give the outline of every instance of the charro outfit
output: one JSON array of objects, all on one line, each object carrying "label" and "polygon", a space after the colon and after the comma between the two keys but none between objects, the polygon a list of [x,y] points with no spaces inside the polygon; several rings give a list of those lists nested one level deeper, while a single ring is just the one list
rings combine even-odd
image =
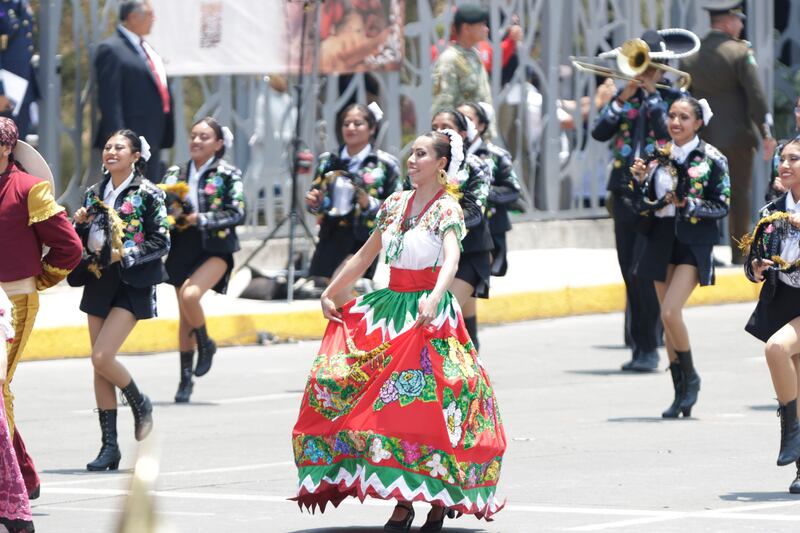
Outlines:
[{"label": "charro outfit", "polygon": [[299,490],[295,499],[302,506],[324,510],[328,502],[337,505],[348,496],[429,502],[488,519],[502,507],[495,495],[506,439],[491,383],[466,331],[457,301],[448,291],[442,297],[435,320],[426,328],[415,328],[420,298],[433,290],[443,258],[443,238],[451,230],[460,238],[465,232],[461,210],[457,202],[448,194],[439,194],[413,221],[408,219],[414,191],[404,191],[387,198],[375,220],[391,270],[390,287],[358,297],[343,306],[341,324],[330,321],[311,371],[293,434],[293,447],[299,475]]},{"label": "charro outfit", "polygon": [[734,38],[718,30],[713,30],[703,39],[699,53],[681,62],[681,69],[692,75],[691,93],[694,97],[707,99],[715,114],[715,119],[701,131],[701,138],[719,149],[728,159],[731,183],[731,211],[729,219],[730,242],[735,263],[742,259],[736,240],[748,231],[751,225],[752,177],[753,158],[760,137],[769,135],[764,124],[771,121],[767,116],[769,108],[760,80],[756,63],[748,42]]},{"label": "charro outfit", "polygon": [[[681,148],[670,144],[666,149],[671,151],[668,165],[651,164],[649,177],[644,188],[635,188],[641,193],[640,200],[646,197],[651,201],[662,199],[671,186],[671,172],[675,172],[679,185],[679,197],[687,197],[687,206],[680,208],[668,204],[655,211],[646,211],[648,217],[652,217],[650,229],[647,234],[645,249],[634,268],[635,275],[647,280],[666,281],[668,264],[689,264],[697,267],[700,286],[714,285],[713,246],[719,242],[719,230],[717,221],[727,216],[731,192],[726,160],[720,152],[696,136]],[[640,213],[645,211],[640,202]]]},{"label": "charro outfit", "polygon": [[[327,152],[321,155],[311,190],[322,190],[324,194],[322,204],[317,208],[308,210],[319,216],[319,238],[310,266],[310,275],[330,278],[348,255],[355,254],[368,239],[377,213],[383,201],[393,193],[402,189],[402,183],[399,177],[399,167],[397,158],[368,144],[359,154],[348,154],[346,146],[340,147],[337,153]],[[364,189],[369,194],[369,206],[362,210],[356,200],[358,188]],[[365,273],[364,278],[372,279],[377,265],[377,259]]]},{"label": "charro outfit", "polygon": [[[9,431],[4,409],[0,407],[0,523],[10,531],[34,531],[28,493],[17,459]],[[0,348],[0,354],[6,356],[6,343],[13,343],[15,334],[12,322],[13,305],[0,287],[0,340],[3,344]]]},{"label": "charro outfit", "polygon": [[122,222],[122,241],[123,253],[120,261],[111,264],[101,270],[99,278],[87,270],[89,253],[97,250],[110,238],[91,223],[76,224],[76,229],[81,237],[84,247],[84,255],[81,264],[70,277],[71,284],[85,287],[79,309],[89,315],[106,318],[114,306],[128,310],[139,320],[157,317],[156,298],[156,285],[166,280],[166,275],[161,259],[169,252],[170,240],[163,192],[135,170],[117,189],[113,187],[110,175],[106,175],[103,180],[86,190],[82,206],[88,208],[100,202],[115,210]]},{"label": "charro outfit", "polygon": [[188,201],[198,215],[197,225],[181,230],[174,226],[171,230],[171,247],[165,263],[169,284],[178,287],[211,257],[219,257],[225,261],[227,268],[222,278],[212,289],[224,295],[233,269],[233,253],[241,249],[235,227],[243,223],[245,216],[244,194],[241,173],[237,168],[223,160],[215,157],[197,169],[192,161],[183,166],[174,166],[169,168],[163,180],[166,187],[183,181],[189,185]]},{"label": "charro outfit", "polygon": [[[0,254],[0,284],[12,301],[15,327],[14,342],[8,346],[7,378],[3,388],[5,411],[10,432],[13,438],[19,464],[29,492],[40,485],[33,464],[26,451],[14,419],[13,398],[10,388],[17,364],[21,360],[39,308],[38,292],[57,284],[79,263],[81,251],[80,242],[65,214],[64,209],[56,203],[48,182],[24,172],[11,160],[6,170],[0,176],[0,246],[11,253]],[[50,247],[48,253],[42,257],[42,246]],[[0,136],[0,141],[8,145],[5,139]]]},{"label": "charro outfit", "polygon": [[592,137],[599,141],[609,141],[613,159],[607,189],[611,194],[611,204],[618,261],[626,289],[626,307],[629,312],[627,325],[635,361],[641,354],[651,354],[656,350],[660,316],[658,300],[652,282],[635,276],[633,268],[644,247],[645,238],[637,229],[638,214],[631,204],[632,196],[629,168],[637,157],[645,158],[669,141],[666,119],[666,112],[670,103],[680,95],[676,91],[661,89],[652,94],[647,94],[645,90],[640,89],[621,106],[617,101],[618,94],[602,110],[592,129]]},{"label": "charro outfit", "polygon": [[485,141],[478,137],[469,147],[468,152],[476,155],[486,162],[491,174],[491,183],[487,200],[487,213],[490,232],[493,244],[491,267],[491,275],[496,276],[505,276],[507,269],[507,254],[506,233],[511,230],[511,224],[508,212],[509,206],[519,198],[521,190],[521,186],[513,167],[513,162],[509,152],[490,142]]}]

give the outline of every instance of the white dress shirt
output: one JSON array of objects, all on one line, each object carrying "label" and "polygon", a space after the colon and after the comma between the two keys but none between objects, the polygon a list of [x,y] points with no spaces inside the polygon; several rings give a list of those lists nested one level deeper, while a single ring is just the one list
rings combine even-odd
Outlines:
[{"label": "white dress shirt", "polygon": [[[108,208],[115,209],[115,204],[118,197],[130,184],[135,176],[133,171],[127,179],[122,182],[119,187],[114,188],[112,179],[109,180],[103,192],[102,201]],[[90,230],[87,242],[87,248],[93,252],[99,252],[102,248],[105,242],[105,233],[103,229],[97,227],[93,224]]]},{"label": "white dress shirt", "polygon": [[129,30],[122,25],[118,25],[117,28],[135,48],[137,52],[146,64],[148,55],[153,63],[158,74],[160,80],[164,87],[168,87],[166,72],[162,59],[158,53],[140,36]]},{"label": "white dress shirt", "polygon": [[[333,184],[332,204],[332,209],[336,216],[343,216],[349,213],[353,207],[353,199],[355,192],[355,188],[350,179],[345,176],[338,176]],[[364,161],[372,151],[372,147],[369,143],[367,146],[355,155],[350,155],[345,145],[340,152],[340,159],[348,159],[348,171],[355,174],[361,167]]]},{"label": "white dress shirt", "polygon": [[187,199],[192,206],[195,213],[199,212],[198,187],[199,179],[210,166],[215,159],[213,155],[212,158],[207,161],[198,169],[196,169],[194,162],[190,162],[189,169],[189,174],[187,180],[189,187],[189,191]]},{"label": "white dress shirt", "polygon": [[[788,228],[786,233],[781,242],[780,251],[780,257],[789,263],[792,263],[800,258],[800,229],[788,223]],[[796,288],[800,288],[800,271],[796,271],[791,273],[779,273],[779,280],[786,284]],[[786,194],[786,212],[790,214],[795,213],[800,213],[800,206],[793,196],[791,190]]]}]

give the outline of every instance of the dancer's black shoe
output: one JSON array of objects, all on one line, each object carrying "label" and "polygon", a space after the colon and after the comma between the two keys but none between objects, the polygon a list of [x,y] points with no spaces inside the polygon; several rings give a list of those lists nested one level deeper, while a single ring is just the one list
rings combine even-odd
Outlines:
[{"label": "dancer's black shoe", "polygon": [[104,410],[98,409],[99,419],[102,437],[101,438],[102,445],[99,453],[96,459],[86,465],[88,471],[118,470],[121,454],[117,440],[117,429],[116,425],[117,415],[117,410]]}]

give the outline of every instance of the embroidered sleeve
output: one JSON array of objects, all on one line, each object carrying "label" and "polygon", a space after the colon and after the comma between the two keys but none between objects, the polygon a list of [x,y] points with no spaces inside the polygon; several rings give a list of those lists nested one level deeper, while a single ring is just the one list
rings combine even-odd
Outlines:
[{"label": "embroidered sleeve", "polygon": [[466,229],[462,210],[457,202],[448,200],[437,202],[437,208],[434,214],[437,220],[436,233],[439,239],[443,240],[446,233],[450,231],[455,231],[459,243],[466,234]]},{"label": "embroidered sleeve", "polygon": [[509,154],[504,151],[502,152],[498,151],[492,158],[492,184],[488,198],[491,205],[507,205],[517,200],[520,196],[521,186],[519,181],[513,168],[513,163]]},{"label": "embroidered sleeve", "polygon": [[[44,205],[55,206],[59,208],[50,215],[42,217],[40,221],[32,222],[31,225],[39,241],[49,249],[46,255],[41,259],[43,272],[37,277],[36,284],[38,290],[43,290],[60,282],[80,261],[82,254],[82,244],[78,235],[66,216],[64,209],[56,204],[52,196],[48,182],[43,182],[34,186],[34,190],[44,185],[44,194],[41,189],[35,192],[51,199],[49,203]],[[29,220],[35,217],[29,216]],[[31,194],[35,193],[32,188]],[[29,206],[31,205],[29,195]]]},{"label": "embroidered sleeve", "polygon": [[64,207],[58,205],[55,200],[51,191],[49,183],[45,181],[41,181],[33,186],[29,191],[27,204],[29,216],[28,221],[28,226],[45,220],[60,212],[64,212]]},{"label": "embroidered sleeve", "polygon": [[198,215],[198,227],[208,230],[222,230],[242,224],[245,217],[245,209],[243,187],[240,170],[236,169],[227,169],[223,172],[217,172],[211,181],[207,182],[203,191],[207,197],[207,204],[209,211]]},{"label": "embroidered sleeve", "polygon": [[728,213],[730,202],[730,180],[728,172],[727,161],[723,155],[710,150],[712,157],[706,157],[699,162],[695,160],[691,161],[687,170],[689,178],[689,194],[687,200],[687,205],[684,211],[684,216],[692,221],[696,219],[720,219],[725,217]]}]

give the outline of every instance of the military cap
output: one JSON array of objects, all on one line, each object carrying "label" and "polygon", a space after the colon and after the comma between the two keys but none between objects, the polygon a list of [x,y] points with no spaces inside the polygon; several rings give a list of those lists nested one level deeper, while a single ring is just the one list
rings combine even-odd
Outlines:
[{"label": "military cap", "polygon": [[747,19],[742,9],[743,0],[722,0],[720,1],[707,2],[703,9],[707,11],[710,16],[725,15],[734,15],[743,20]]},{"label": "military cap", "polygon": [[454,20],[457,25],[463,23],[472,24],[482,22],[489,23],[489,10],[482,6],[477,4],[462,4],[456,11]]}]

